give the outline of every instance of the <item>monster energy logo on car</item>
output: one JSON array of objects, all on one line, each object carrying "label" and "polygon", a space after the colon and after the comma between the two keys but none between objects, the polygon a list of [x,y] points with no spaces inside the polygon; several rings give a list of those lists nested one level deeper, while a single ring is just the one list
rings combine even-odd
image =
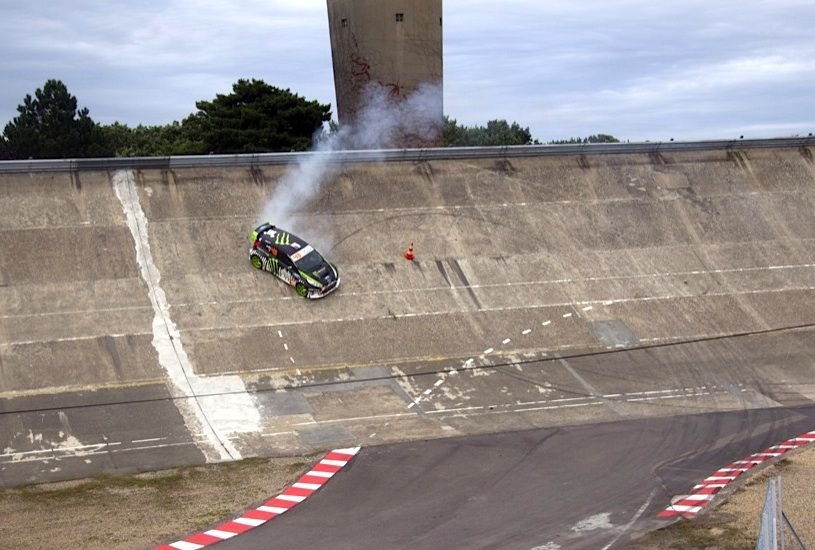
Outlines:
[{"label": "monster energy logo on car", "polygon": [[278,272],[278,259],[273,257],[269,257],[267,261],[268,261],[268,270],[274,273]]},{"label": "monster energy logo on car", "polygon": [[277,232],[275,235],[275,244],[283,246],[286,246],[290,244],[290,235],[285,232]]}]

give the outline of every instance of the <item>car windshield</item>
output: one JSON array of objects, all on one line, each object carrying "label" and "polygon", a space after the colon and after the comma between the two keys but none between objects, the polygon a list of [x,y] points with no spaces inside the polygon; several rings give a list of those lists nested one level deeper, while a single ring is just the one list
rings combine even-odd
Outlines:
[{"label": "car windshield", "polygon": [[316,269],[323,261],[322,255],[313,250],[295,261],[296,268],[309,273]]}]

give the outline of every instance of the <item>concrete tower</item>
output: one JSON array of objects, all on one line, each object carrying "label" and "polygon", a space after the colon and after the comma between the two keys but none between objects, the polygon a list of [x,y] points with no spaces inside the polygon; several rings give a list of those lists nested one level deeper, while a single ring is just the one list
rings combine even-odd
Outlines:
[{"label": "concrete tower", "polygon": [[[442,109],[442,0],[327,0],[338,117],[341,124],[354,123],[363,104],[363,98],[373,87],[396,103],[403,101],[423,85],[431,85],[430,93],[437,95],[438,113],[433,116],[434,131],[418,137],[414,134],[404,137],[394,146],[409,147],[437,146],[441,144]],[[425,86],[422,93],[429,92]]]}]

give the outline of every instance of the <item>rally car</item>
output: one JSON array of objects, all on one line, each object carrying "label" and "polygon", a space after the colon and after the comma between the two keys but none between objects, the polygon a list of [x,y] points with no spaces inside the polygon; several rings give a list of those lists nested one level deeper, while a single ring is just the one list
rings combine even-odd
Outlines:
[{"label": "rally car", "polygon": [[270,272],[294,288],[298,295],[310,299],[322,298],[338,288],[340,280],[336,267],[324,259],[321,254],[305,241],[290,233],[280,229],[269,223],[264,223],[251,232],[249,237],[253,244],[249,251],[251,266]]}]

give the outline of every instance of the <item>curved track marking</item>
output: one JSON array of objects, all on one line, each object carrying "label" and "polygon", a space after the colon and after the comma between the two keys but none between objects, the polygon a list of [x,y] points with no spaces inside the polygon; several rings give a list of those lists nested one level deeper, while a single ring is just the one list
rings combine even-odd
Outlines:
[{"label": "curved track marking", "polygon": [[155,547],[154,550],[196,550],[214,544],[241,534],[265,523],[284,513],[312,495],[348,464],[359,451],[360,447],[336,449],[329,452],[309,471],[278,495],[268,500],[262,505],[247,511],[242,516],[226,522],[213,529],[196,533],[176,542]]},{"label": "curved track marking", "polygon": [[717,494],[744,473],[765,462],[782,455],[790,450],[805,446],[815,441],[815,431],[811,431],[772,446],[761,452],[750,455],[744,459],[733,462],[721,468],[694,486],[692,493],[681,498],[657,514],[661,518],[685,517],[690,518],[694,517],[708,506]]}]

